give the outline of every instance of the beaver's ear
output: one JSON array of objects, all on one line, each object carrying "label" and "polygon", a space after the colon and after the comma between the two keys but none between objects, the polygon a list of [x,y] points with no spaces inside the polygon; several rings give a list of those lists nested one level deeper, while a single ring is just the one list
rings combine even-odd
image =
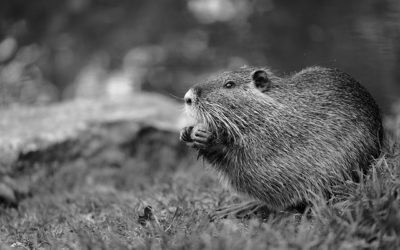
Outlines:
[{"label": "beaver's ear", "polygon": [[268,77],[267,72],[263,70],[257,70],[252,73],[252,79],[255,85],[261,92],[265,92],[266,91],[270,88],[271,84],[271,82]]}]

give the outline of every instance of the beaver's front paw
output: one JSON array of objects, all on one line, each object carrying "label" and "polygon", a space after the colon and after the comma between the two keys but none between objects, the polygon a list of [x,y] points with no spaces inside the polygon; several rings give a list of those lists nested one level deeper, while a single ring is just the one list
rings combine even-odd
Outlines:
[{"label": "beaver's front paw", "polygon": [[204,125],[198,125],[194,127],[191,134],[191,138],[193,141],[193,147],[197,149],[205,149],[210,145],[212,138],[212,133],[209,131],[207,129]]},{"label": "beaver's front paw", "polygon": [[192,129],[193,131],[193,126],[188,126],[190,127],[183,127],[185,128],[181,129],[180,136],[180,141],[184,142],[185,143],[193,143],[193,141],[191,137]]},{"label": "beaver's front paw", "polygon": [[204,149],[208,147],[212,137],[212,133],[207,130],[205,126],[201,124],[202,125],[197,125],[194,127],[192,126],[183,128],[180,133],[180,140],[186,144],[187,146],[192,147],[198,149]]}]

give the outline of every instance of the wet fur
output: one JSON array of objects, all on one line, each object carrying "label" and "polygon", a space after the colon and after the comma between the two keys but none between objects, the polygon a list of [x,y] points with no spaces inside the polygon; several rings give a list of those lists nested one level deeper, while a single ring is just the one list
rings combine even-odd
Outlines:
[{"label": "wet fur", "polygon": [[[208,148],[199,150],[199,154],[209,161],[234,189],[266,203],[271,209],[278,210],[307,202],[319,195],[327,196],[331,193],[330,188],[347,180],[357,178],[360,169],[366,170],[371,160],[379,155],[382,136],[382,125],[378,107],[368,92],[349,75],[338,70],[316,67],[306,69],[296,74],[281,78],[274,75],[266,69],[272,85],[265,93],[256,88],[250,77],[255,68],[247,67],[235,71],[223,73],[195,86],[199,98],[188,111],[200,123],[204,123],[214,136]],[[224,89],[222,84],[228,80],[232,80],[238,85],[231,89]]]}]

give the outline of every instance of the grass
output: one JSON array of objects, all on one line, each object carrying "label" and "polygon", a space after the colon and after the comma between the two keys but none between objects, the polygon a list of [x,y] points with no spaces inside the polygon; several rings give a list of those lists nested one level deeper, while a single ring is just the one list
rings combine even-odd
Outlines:
[{"label": "grass", "polygon": [[[222,188],[211,172],[204,168],[204,163],[193,158],[181,163],[167,167],[162,167],[155,164],[149,166],[144,159],[132,159],[117,167],[110,163],[89,162],[84,159],[78,159],[42,180],[33,190],[33,196],[22,201],[18,208],[0,208],[0,248],[35,249],[400,249],[400,146],[388,143],[386,154],[377,159],[365,180],[360,184],[352,183],[340,188],[341,193],[328,202],[317,202],[306,215],[284,213],[272,215],[264,220],[255,218],[247,220],[226,219],[210,223],[208,219],[208,213],[223,205],[240,202],[242,198]],[[154,219],[142,225],[137,221],[147,204],[153,207]],[[400,135],[400,131],[393,119],[387,126],[391,126],[391,138]]]}]

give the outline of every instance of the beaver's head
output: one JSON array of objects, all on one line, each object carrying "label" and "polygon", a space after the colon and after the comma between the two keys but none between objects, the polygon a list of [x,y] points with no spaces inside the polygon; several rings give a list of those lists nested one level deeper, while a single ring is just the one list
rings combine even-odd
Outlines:
[{"label": "beaver's head", "polygon": [[188,115],[195,119],[196,123],[201,123],[206,125],[210,131],[220,134],[224,134],[229,136],[233,139],[237,139],[242,137],[245,130],[249,127],[249,123],[256,124],[264,124],[262,110],[267,109],[268,103],[274,102],[268,96],[268,92],[278,78],[272,74],[269,70],[250,67],[245,67],[235,71],[224,72],[194,86],[185,94],[185,109]]}]

